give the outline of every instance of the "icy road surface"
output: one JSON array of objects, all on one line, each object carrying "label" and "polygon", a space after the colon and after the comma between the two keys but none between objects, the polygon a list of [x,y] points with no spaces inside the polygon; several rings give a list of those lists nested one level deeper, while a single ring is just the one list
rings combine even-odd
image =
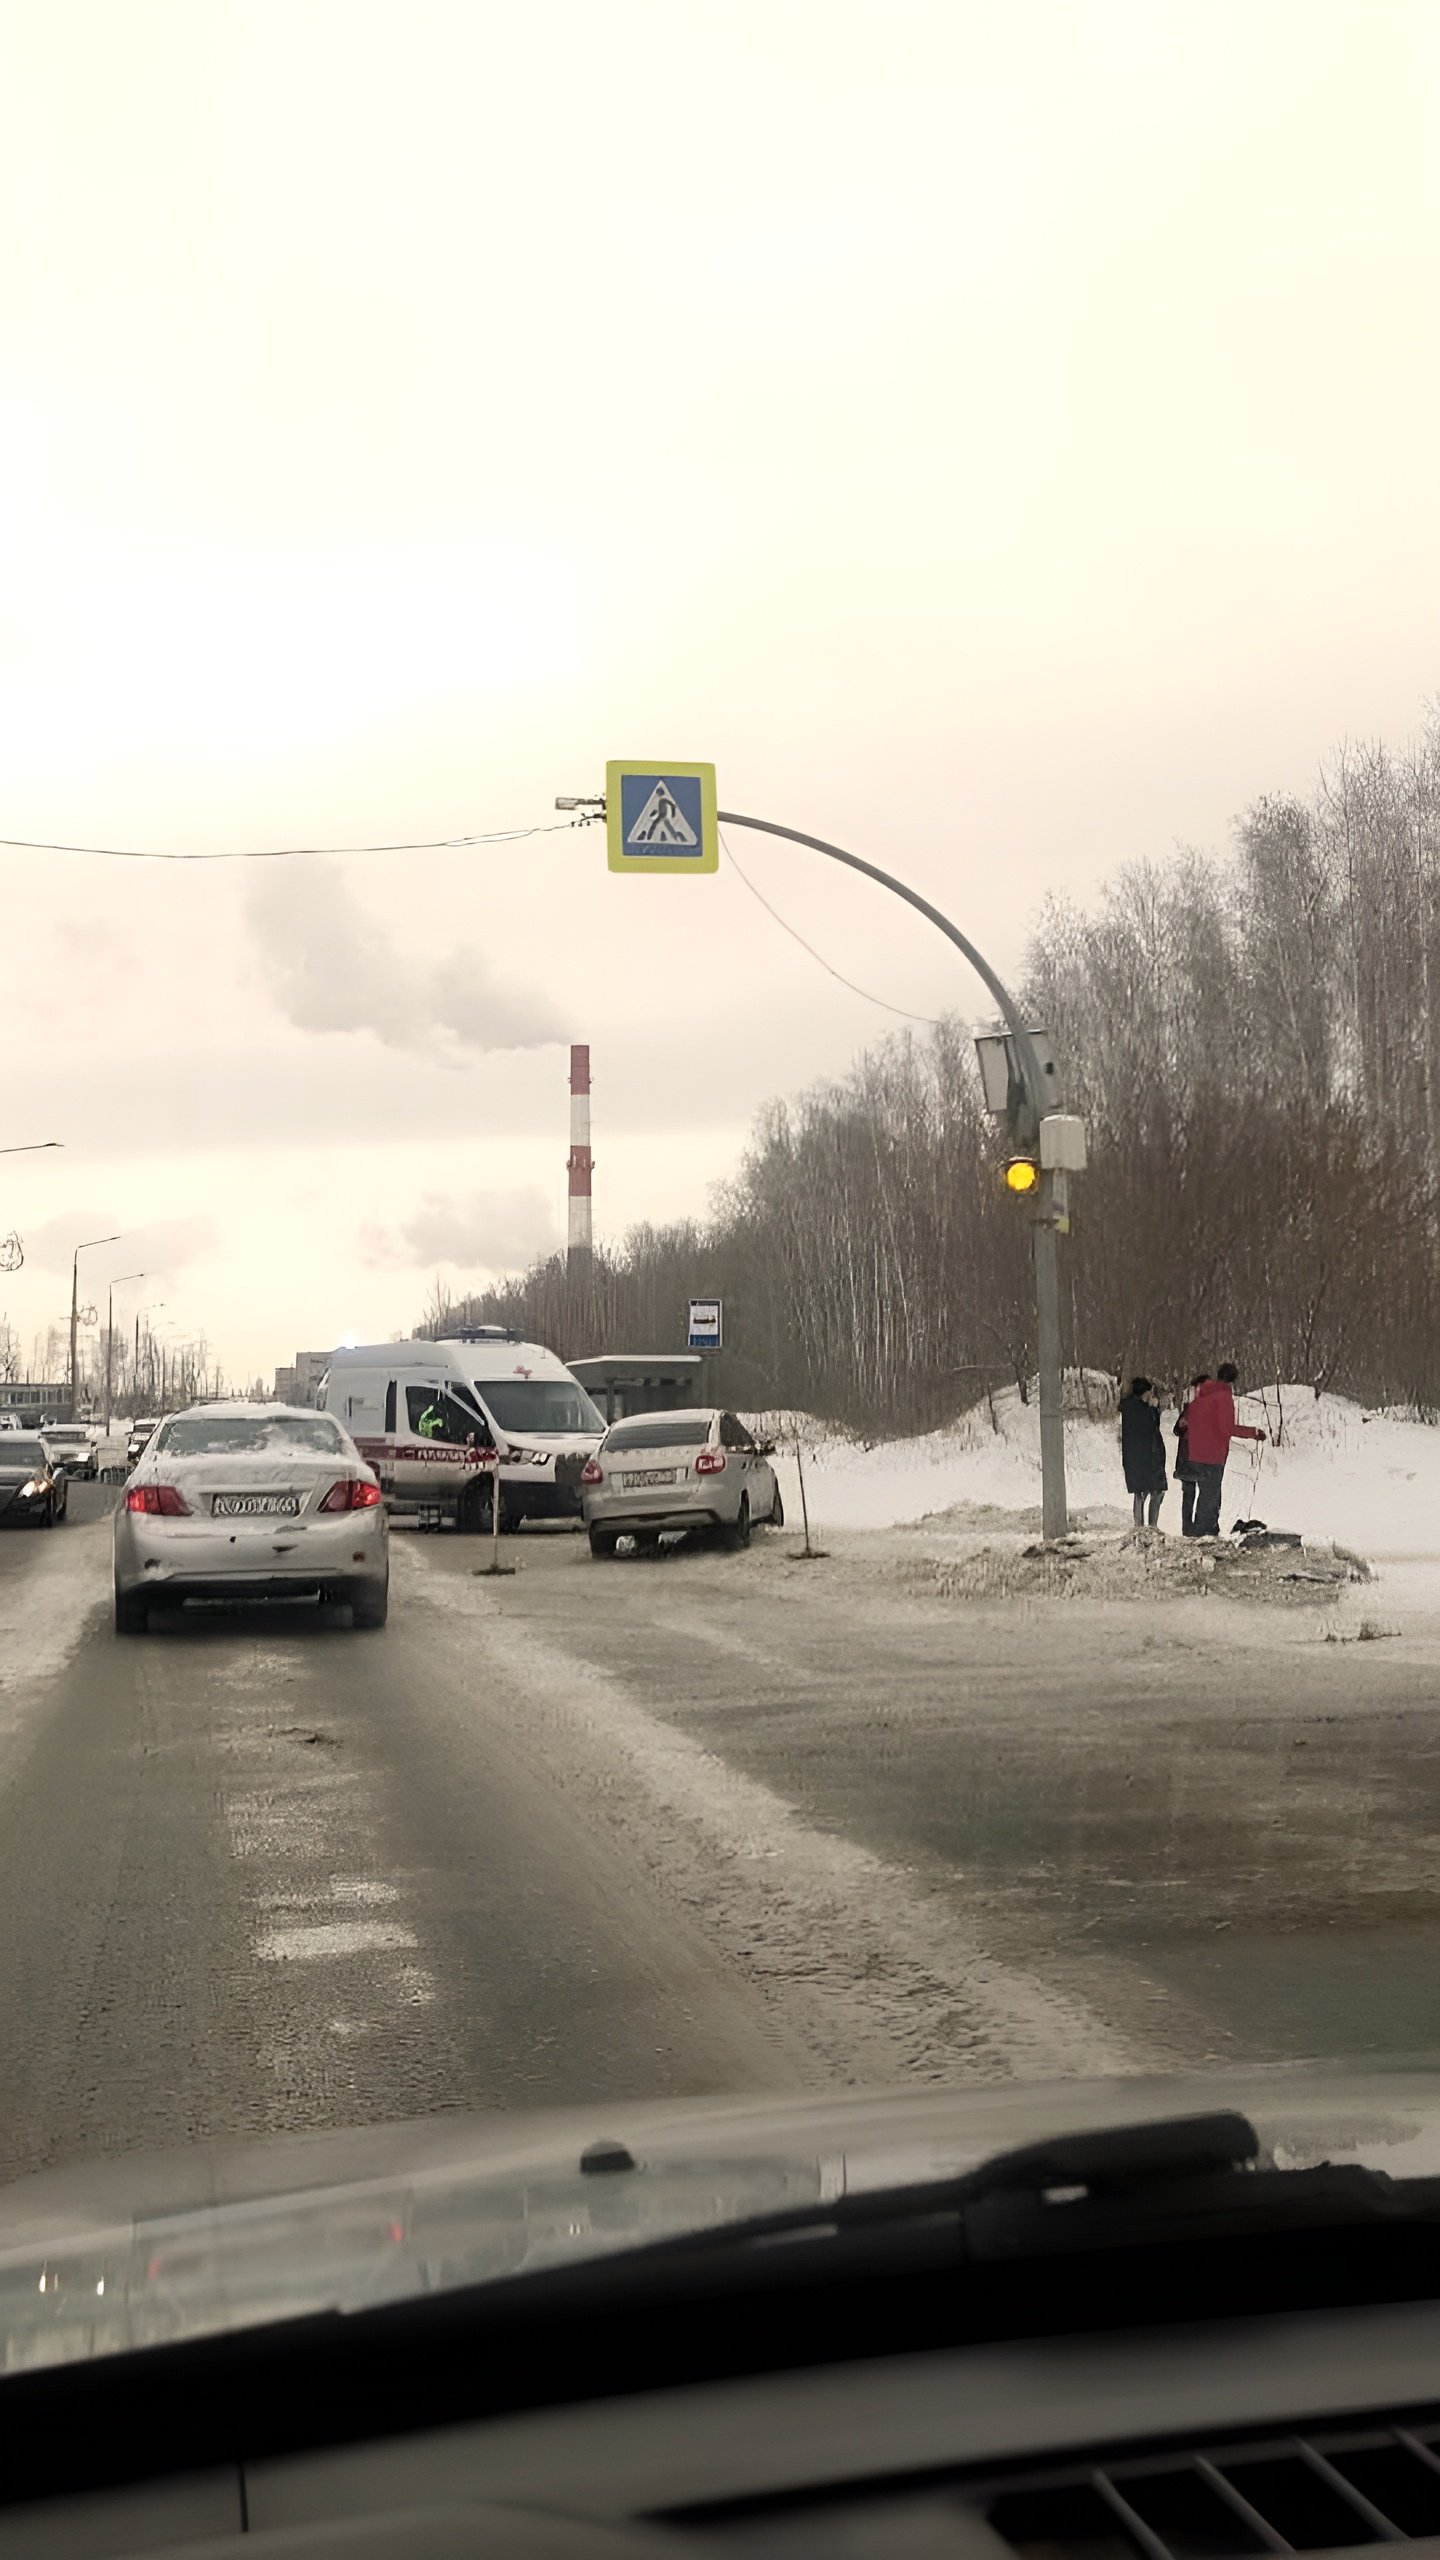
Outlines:
[{"label": "icy road surface", "polygon": [[703,1549],[595,1564],[581,1536],[543,1531],[505,1542],[513,1579],[478,1579],[485,1542],[397,1531],[391,1625],[367,1636],[296,1609],[195,1617],[123,1643],[110,1633],[107,1491],[76,1487],[71,1527],[0,1539],[0,2175],[101,2149],[382,2120],[449,2108],[1079,2072],[1283,2055],[1430,2052],[1440,2046],[1440,1564],[1383,1560],[1376,1581],[1295,1602],[1152,1597],[991,1600],[956,1588],[956,1562],[1025,1543],[996,1525],[825,1531],[826,1560],[798,1562],[793,1527],[737,1555]]}]

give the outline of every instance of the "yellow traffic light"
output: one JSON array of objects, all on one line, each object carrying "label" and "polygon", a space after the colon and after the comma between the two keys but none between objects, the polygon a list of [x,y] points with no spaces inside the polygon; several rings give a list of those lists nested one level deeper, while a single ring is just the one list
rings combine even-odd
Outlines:
[{"label": "yellow traffic light", "polygon": [[1029,1156],[1017,1155],[1007,1161],[1004,1172],[1005,1184],[1015,1195],[1024,1195],[1033,1191],[1039,1183],[1040,1169],[1035,1160]]}]

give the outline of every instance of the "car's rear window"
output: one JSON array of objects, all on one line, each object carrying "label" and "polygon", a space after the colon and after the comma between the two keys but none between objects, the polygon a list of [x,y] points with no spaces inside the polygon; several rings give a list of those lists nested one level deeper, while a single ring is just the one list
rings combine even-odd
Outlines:
[{"label": "car's rear window", "polygon": [[46,1451],[40,1441],[7,1434],[0,1457],[6,1465],[42,1469],[46,1462]]},{"label": "car's rear window", "polygon": [[701,1446],[709,1440],[712,1417],[707,1413],[678,1413],[646,1418],[613,1426],[604,1444],[608,1452],[632,1450]]},{"label": "car's rear window", "polygon": [[178,1417],[162,1426],[156,1442],[157,1450],[174,1457],[287,1454],[297,1452],[311,1455],[340,1456],[346,1445],[336,1424],[319,1414],[312,1416],[272,1416]]}]

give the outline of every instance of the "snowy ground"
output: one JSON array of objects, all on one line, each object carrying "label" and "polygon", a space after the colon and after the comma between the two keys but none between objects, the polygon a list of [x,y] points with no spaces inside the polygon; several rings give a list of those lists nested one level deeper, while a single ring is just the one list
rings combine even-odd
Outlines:
[{"label": "snowy ground", "polygon": [[0,1541],[0,1629],[18,1646],[14,1682],[0,1690],[0,2050],[17,2058],[0,2098],[0,2169],[48,2157],[54,2129],[114,2145],[475,2104],[1170,2068],[1227,2059],[1440,2054],[1440,1432],[1273,1389],[1258,1503],[1239,1455],[1223,1517],[1242,1509],[1372,1557],[1376,1579],[1245,1596],[1208,1548],[1132,1533],[1111,1425],[1075,1416],[1068,1437],[1084,1572],[1039,1557],[1036,1417],[1011,1397],[957,1430],[867,1449],[802,1423],[822,1561],[802,1560],[795,1455],[781,1460],[788,1524],[741,1551],[689,1545],[601,1562],[563,1525],[507,1540],[507,1577],[486,1579],[482,1541],[397,1534],[391,1627],[358,1645],[280,1610],[159,1629],[144,1647],[117,1646],[108,1623],[108,1487],[76,1486],[68,1530]]},{"label": "snowy ground", "polygon": [[[1319,1543],[1338,1541],[1374,1559],[1440,1559],[1440,1430],[1401,1414],[1366,1410],[1346,1399],[1294,1385],[1273,1386],[1240,1400],[1240,1418],[1270,1431],[1278,1446],[1236,1442],[1226,1474],[1223,1522],[1250,1515]],[[914,1524],[980,1534],[1038,1531],[1040,1491],[1038,1413],[1012,1389],[995,1399],[995,1428],[985,1405],[946,1429],[907,1439],[867,1444],[846,1438],[805,1416],[779,1417],[777,1465],[790,1522],[801,1519],[795,1440],[804,1462],[812,1523],[819,1531],[892,1528]],[[1083,1413],[1066,1417],[1066,1462],[1072,1516],[1081,1528],[1120,1530],[1129,1520],[1114,1421],[1092,1420]],[[1179,1533],[1180,1496],[1173,1483],[1161,1514],[1161,1527]],[[1163,1426],[1168,1450],[1174,1415],[1166,1413]]]}]

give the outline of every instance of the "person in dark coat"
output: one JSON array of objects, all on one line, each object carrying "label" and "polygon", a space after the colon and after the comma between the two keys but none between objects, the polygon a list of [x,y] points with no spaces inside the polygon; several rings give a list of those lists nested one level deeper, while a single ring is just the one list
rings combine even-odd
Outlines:
[{"label": "person in dark coat", "polygon": [[1158,1392],[1148,1378],[1136,1375],[1119,1407],[1121,1455],[1126,1485],[1132,1496],[1135,1525],[1156,1527],[1167,1484],[1164,1443],[1161,1428]]},{"label": "person in dark coat", "polygon": [[1177,1445],[1175,1475],[1182,1491],[1182,1535],[1188,1537],[1195,1534],[1194,1524],[1198,1493],[1198,1483],[1189,1454],[1188,1443],[1188,1421],[1190,1401],[1196,1390],[1209,1382],[1210,1372],[1201,1372],[1192,1377],[1174,1427],[1174,1435]]}]

